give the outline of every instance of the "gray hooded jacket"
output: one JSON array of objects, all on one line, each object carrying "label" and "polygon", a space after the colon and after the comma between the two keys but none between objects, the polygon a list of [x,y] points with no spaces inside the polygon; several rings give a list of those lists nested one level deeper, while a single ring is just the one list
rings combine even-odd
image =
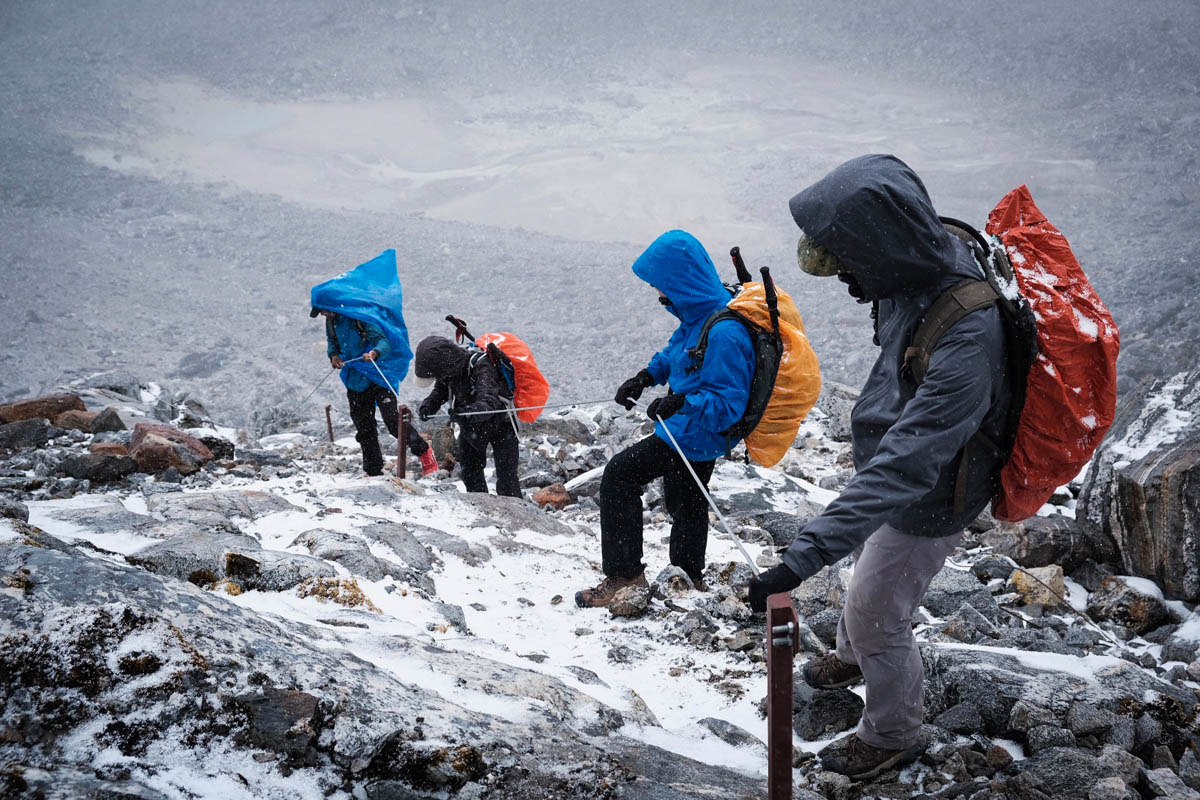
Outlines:
[{"label": "gray hooded jacket", "polygon": [[[827,248],[857,280],[866,301],[879,301],[878,336],[881,350],[852,413],[852,447],[857,472],[843,492],[799,534],[782,557],[789,568],[803,578],[849,554],[885,523],[911,535],[937,537],[955,534],[983,510],[996,487],[1002,456],[971,438],[981,428],[993,441],[1002,441],[1010,395],[1003,321],[996,306],[969,315],[948,331],[934,351],[924,382],[918,387],[903,367],[904,353],[921,318],[939,294],[964,279],[984,277],[967,246],[943,228],[920,178],[905,164],[891,155],[868,155],[847,162],[790,200],[794,221],[811,239]],[[963,446],[969,454],[965,509],[954,512],[955,485]]]}]

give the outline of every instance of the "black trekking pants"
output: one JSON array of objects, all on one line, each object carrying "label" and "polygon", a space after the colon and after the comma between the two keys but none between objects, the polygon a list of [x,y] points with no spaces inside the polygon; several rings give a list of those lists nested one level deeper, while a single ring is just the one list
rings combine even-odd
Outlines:
[{"label": "black trekking pants", "polygon": [[[356,439],[361,446],[364,470],[369,476],[382,474],[384,460],[381,451],[376,424],[375,409],[377,405],[388,432],[398,438],[399,415],[395,395],[382,387],[373,384],[362,392],[347,389],[350,415],[356,430]],[[406,443],[411,453],[419,458],[430,445],[420,436],[413,424],[406,423]]]},{"label": "black trekking pants", "polygon": [[484,475],[487,447],[491,444],[496,478],[496,491],[499,496],[522,497],[518,476],[519,445],[517,435],[506,416],[502,419],[480,424],[462,424],[457,442],[457,456],[461,469],[461,477],[468,492],[487,493],[488,487]]},{"label": "black trekking pants", "polygon": [[[657,478],[662,477],[665,503],[672,520],[670,543],[670,562],[697,580],[703,573],[709,523],[707,502],[678,453],[657,435],[651,435],[614,456],[606,466],[602,478],[599,496],[601,516],[602,568],[606,577],[634,578],[643,572],[643,486]],[[716,461],[690,461],[691,465],[706,487]]]}]

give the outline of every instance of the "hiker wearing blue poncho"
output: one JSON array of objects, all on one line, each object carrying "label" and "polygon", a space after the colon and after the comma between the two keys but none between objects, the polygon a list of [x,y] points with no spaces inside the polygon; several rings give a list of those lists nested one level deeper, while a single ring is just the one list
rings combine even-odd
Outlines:
[{"label": "hiker wearing blue poncho", "polygon": [[[323,316],[326,322],[327,352],[332,367],[341,370],[340,377],[346,387],[350,413],[362,451],[364,471],[369,475],[382,474],[383,458],[378,438],[375,413],[377,406],[389,433],[398,437],[399,419],[396,392],[413,358],[402,313],[402,292],[397,273],[395,251],[389,249],[379,256],[311,289],[311,317]],[[407,427],[406,443],[410,451],[421,460],[423,474],[428,475],[438,469],[432,450],[410,423]]]}]

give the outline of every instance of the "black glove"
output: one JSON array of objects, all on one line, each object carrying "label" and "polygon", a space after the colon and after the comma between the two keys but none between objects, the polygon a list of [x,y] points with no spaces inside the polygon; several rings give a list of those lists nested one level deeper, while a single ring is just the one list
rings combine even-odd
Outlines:
[{"label": "black glove", "polygon": [[654,379],[648,371],[643,369],[633,377],[623,382],[617,390],[614,401],[628,410],[632,408],[635,400],[639,398],[645,388],[654,385]]},{"label": "black glove", "polygon": [[664,420],[673,415],[681,409],[686,401],[686,394],[669,394],[665,396],[657,398],[648,405],[647,410],[647,416],[653,420]]},{"label": "black glove", "polygon": [[780,564],[751,579],[749,583],[748,598],[749,605],[753,611],[761,613],[766,611],[767,596],[782,592],[789,592],[801,584],[803,579],[798,576],[785,564]]},{"label": "black glove", "polygon": [[422,403],[418,408],[418,416],[421,421],[426,421],[436,413],[436,409],[425,403]]}]

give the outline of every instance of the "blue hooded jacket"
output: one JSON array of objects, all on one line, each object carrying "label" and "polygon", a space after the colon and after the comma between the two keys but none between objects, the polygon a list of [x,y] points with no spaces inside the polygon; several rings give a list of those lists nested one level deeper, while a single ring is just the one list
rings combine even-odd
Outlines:
[{"label": "blue hooded jacket", "polygon": [[989,503],[1002,463],[1001,455],[973,441],[968,448],[965,508],[955,511],[955,492],[961,451],[980,429],[994,441],[1003,441],[1011,390],[1002,313],[994,306],[968,315],[946,332],[933,352],[924,381],[919,386],[903,368],[904,353],[925,313],[941,293],[964,279],[983,279],[983,273],[967,246],[943,227],[920,178],[903,162],[890,155],[868,155],[848,161],[789,201],[793,218],[806,235],[829,250],[856,279],[867,301],[878,301],[878,337],[881,350],[852,412],[852,449],[857,472],[839,496],[803,528],[782,558],[790,569],[803,578],[851,553],[886,522],[908,535],[934,537],[956,534]]},{"label": "blue hooded jacket", "polygon": [[[695,346],[707,317],[729,304],[730,294],[720,280],[711,260],[699,241],[685,231],[671,230],[657,238],[633,263],[633,272],[672,301],[666,309],[681,321],[664,349],[654,355],[646,368],[658,386],[667,382],[675,393],[688,396],[682,408],[664,422],[687,458],[693,461],[710,461],[727,451],[737,440],[727,442],[722,432],[739,420],[745,411],[755,362],[750,335],[739,321],[721,321],[710,330],[706,355],[700,370],[688,372],[694,361],[687,351]],[[656,435],[669,442],[660,422],[655,422]]]},{"label": "blue hooded jacket", "polygon": [[[311,289],[311,305],[314,309],[331,311],[337,314],[333,328],[343,361],[359,357],[372,348],[379,351],[378,370],[369,362],[361,361],[345,364],[339,374],[348,390],[363,391],[373,384],[395,391],[407,373],[413,356],[402,312],[402,291],[398,276],[395,249],[389,249],[373,259],[316,286]],[[363,322],[364,338],[352,320]],[[334,353],[332,337],[326,351],[331,357]]]}]

